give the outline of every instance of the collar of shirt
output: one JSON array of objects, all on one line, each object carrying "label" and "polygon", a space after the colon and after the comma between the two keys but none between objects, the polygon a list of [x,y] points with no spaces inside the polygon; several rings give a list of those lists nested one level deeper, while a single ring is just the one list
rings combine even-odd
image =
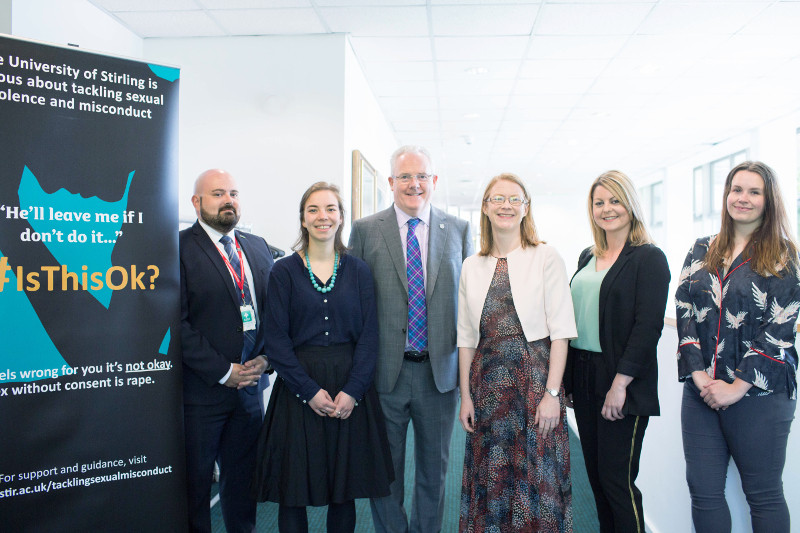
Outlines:
[{"label": "collar of shirt", "polygon": [[236,241],[235,230],[231,230],[231,231],[225,234],[222,233],[213,228],[200,219],[198,219],[200,226],[205,230],[209,237],[220,250],[224,251],[224,247],[220,241],[222,236],[227,235],[232,239],[234,247],[236,245]]},{"label": "collar of shirt", "polygon": [[432,205],[428,204],[423,212],[418,216],[414,217],[406,213],[395,204],[393,206],[397,217],[398,227],[402,227],[408,223],[411,218],[419,218],[422,223],[429,228],[430,224],[431,206]]}]

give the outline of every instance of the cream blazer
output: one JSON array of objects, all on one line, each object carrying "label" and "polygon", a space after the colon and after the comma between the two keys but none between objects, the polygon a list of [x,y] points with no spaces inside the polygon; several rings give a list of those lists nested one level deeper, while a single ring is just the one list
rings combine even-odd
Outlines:
[{"label": "cream blazer", "polygon": [[[564,262],[555,249],[545,244],[541,244],[535,247],[519,248],[508,254],[507,260],[512,298],[526,338],[528,342],[548,337],[552,340],[577,338],[577,333],[571,295]],[[462,267],[459,286],[457,342],[458,347],[476,348],[480,339],[480,318],[498,260],[491,256],[472,255],[465,260]]]}]

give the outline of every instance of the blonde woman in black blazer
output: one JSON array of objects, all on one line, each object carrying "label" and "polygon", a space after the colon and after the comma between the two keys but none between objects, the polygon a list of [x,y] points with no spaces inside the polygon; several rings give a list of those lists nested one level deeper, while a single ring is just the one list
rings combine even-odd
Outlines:
[{"label": "blonde woman in black blazer", "polygon": [[609,171],[596,178],[591,187],[588,202],[588,210],[595,244],[582,252],[571,286],[579,337],[570,343],[565,388],[572,398],[588,475],[595,498],[601,532],[644,532],[644,523],[641,493],[635,485],[644,433],[650,417],[659,415],[657,388],[657,346],[662,330],[670,277],[667,261],[662,251],[653,245],[644,225],[636,190],[628,177],[620,171]]}]

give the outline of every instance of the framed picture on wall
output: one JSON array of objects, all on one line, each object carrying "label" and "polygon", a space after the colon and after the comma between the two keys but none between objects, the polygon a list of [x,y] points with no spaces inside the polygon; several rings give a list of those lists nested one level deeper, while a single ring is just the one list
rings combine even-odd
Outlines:
[{"label": "framed picture on wall", "polygon": [[374,167],[365,159],[359,150],[354,150],[352,154],[352,194],[351,221],[373,214],[384,207],[386,195],[380,185],[381,177]]}]

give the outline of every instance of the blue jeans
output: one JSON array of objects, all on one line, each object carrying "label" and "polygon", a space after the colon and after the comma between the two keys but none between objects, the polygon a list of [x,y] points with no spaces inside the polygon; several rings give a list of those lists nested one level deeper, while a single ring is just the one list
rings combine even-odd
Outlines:
[{"label": "blue jeans", "polygon": [[731,529],[731,518],[724,491],[729,460],[733,458],[741,477],[743,490],[750,508],[753,533],[790,533],[789,511],[783,493],[782,477],[790,428],[797,401],[790,400],[784,392],[761,396],[747,396],[724,410],[715,411],[705,404],[693,382],[689,379],[685,384],[681,412],[683,443],[686,465],[686,475],[692,502],[692,518],[696,531],[706,533],[729,533]]}]

